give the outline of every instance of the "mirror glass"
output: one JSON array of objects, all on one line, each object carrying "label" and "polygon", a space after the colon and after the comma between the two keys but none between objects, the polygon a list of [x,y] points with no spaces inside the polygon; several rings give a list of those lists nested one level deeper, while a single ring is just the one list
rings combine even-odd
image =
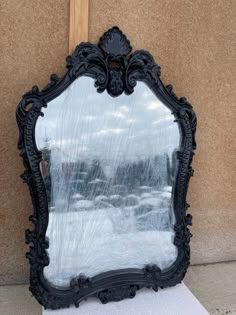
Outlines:
[{"label": "mirror glass", "polygon": [[116,98],[109,96],[106,91],[99,95],[94,86],[94,80],[88,77],[82,77],[77,79],[60,95],[48,103],[47,108],[43,108],[44,117],[39,117],[35,129],[36,144],[43,156],[40,167],[47,194],[49,214],[49,221],[46,235],[50,241],[48,251],[50,263],[44,270],[45,277],[55,286],[68,286],[72,278],[82,274],[90,277],[106,271],[130,268],[142,268],[148,264],[155,264],[162,270],[170,266],[177,259],[177,247],[173,244],[175,216],[173,209],[173,195],[177,166],[176,153],[180,144],[180,130],[171,112],[153,93],[144,82],[138,82],[132,94],[128,96],[123,94]]}]

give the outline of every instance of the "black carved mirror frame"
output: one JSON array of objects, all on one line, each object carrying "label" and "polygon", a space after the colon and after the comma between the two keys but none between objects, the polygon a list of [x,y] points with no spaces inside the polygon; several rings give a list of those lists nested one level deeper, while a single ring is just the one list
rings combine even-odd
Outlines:
[{"label": "black carved mirror frame", "polygon": [[[113,27],[102,36],[97,46],[90,43],[82,43],[77,46],[73,54],[67,57],[67,66],[68,70],[62,78],[58,78],[56,74],[52,74],[50,81],[46,87],[40,91],[37,86],[33,86],[32,90],[26,93],[17,107],[16,116],[19,129],[19,138],[18,147],[26,170],[21,176],[24,182],[28,184],[33,204],[33,214],[29,219],[34,225],[33,231],[26,230],[26,243],[30,244],[30,250],[26,255],[31,265],[30,274],[30,289],[40,304],[47,308],[54,309],[68,307],[73,303],[77,308],[80,302],[91,296],[98,297],[102,303],[121,300],[125,298],[133,298],[137,290],[143,287],[149,287],[156,291],[160,288],[173,286],[182,281],[190,262],[190,249],[189,245],[191,234],[187,226],[191,225],[192,217],[185,212],[189,206],[186,202],[186,197],[189,180],[193,173],[191,163],[196,145],[195,141],[196,117],[191,106],[185,98],[178,98],[174,93],[171,85],[164,86],[160,78],[160,66],[155,63],[153,57],[146,51],[140,50],[130,54],[131,50],[130,44],[126,37],[117,27]],[[181,147],[177,154],[178,168],[174,193],[174,210],[176,218],[174,243],[178,249],[178,255],[174,265],[162,271],[155,265],[148,265],[142,269],[125,269],[105,272],[91,278],[87,278],[81,275],[71,280],[70,286],[60,289],[53,287],[44,276],[43,269],[50,263],[47,251],[49,243],[45,236],[48,223],[49,214],[46,193],[39,164],[42,159],[42,153],[38,151],[35,142],[35,127],[38,117],[43,115],[41,109],[47,106],[47,103],[63,92],[79,76],[88,76],[95,79],[95,85],[99,94],[106,90],[112,97],[116,97],[124,93],[128,95],[132,93],[137,82],[143,80],[154,93],[173,113],[181,131]]]}]

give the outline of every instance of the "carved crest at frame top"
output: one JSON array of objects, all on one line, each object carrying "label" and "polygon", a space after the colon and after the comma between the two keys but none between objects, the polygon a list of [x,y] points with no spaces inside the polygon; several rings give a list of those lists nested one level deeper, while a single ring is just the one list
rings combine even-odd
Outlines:
[{"label": "carved crest at frame top", "polygon": [[[96,72],[96,85],[98,92],[102,92],[106,89],[111,96],[116,97],[120,95],[124,92],[128,95],[132,93],[137,81],[148,75],[152,76],[157,83],[160,73],[160,66],[155,63],[153,57],[147,52],[143,50],[130,54],[132,48],[129,41],[124,34],[120,31],[118,27],[113,27],[102,35],[97,46],[89,43],[82,43],[76,47],[75,51],[71,56],[67,57],[67,66],[69,69],[74,68],[71,72],[71,77],[74,78],[78,76],[79,69],[82,65],[87,68],[91,69],[95,66],[97,67],[92,70]],[[79,66],[75,69],[75,65]]]}]

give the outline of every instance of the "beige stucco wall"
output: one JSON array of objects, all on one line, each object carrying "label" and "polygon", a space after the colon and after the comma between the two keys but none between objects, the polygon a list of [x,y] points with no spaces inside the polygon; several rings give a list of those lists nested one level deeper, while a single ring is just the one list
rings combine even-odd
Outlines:
[{"label": "beige stucco wall", "polygon": [[[198,147],[193,165],[195,170],[195,175],[192,179],[189,190],[188,201],[191,205],[190,211],[193,215],[192,264],[232,260],[236,260],[236,166],[235,162],[236,144],[235,137],[236,133],[235,120],[236,116],[235,61],[236,2],[232,0],[119,0],[90,0],[89,25],[89,40],[95,43],[106,29],[117,24],[130,39],[134,49],[144,48],[150,51],[162,68],[162,80],[167,84],[173,84],[177,95],[186,96],[193,105],[198,117],[197,143]],[[68,0],[36,0],[2,0],[0,6],[0,142],[1,146],[0,165],[0,283],[16,283],[28,281],[28,263],[24,257],[27,247],[24,243],[24,230],[29,227],[28,218],[32,208],[27,188],[19,179],[19,175],[24,170],[16,148],[18,134],[15,121],[15,108],[22,94],[34,84],[44,87],[51,73],[55,72],[60,75],[64,72],[65,59],[68,49],[68,25],[69,19]]]}]

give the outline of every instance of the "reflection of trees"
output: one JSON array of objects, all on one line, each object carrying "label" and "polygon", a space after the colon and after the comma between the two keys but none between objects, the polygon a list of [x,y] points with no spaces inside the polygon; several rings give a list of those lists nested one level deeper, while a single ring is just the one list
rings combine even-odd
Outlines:
[{"label": "reflection of trees", "polygon": [[167,182],[168,186],[171,186],[173,182],[172,176],[171,174],[172,170],[171,168],[170,159],[168,155],[166,153],[167,168]]},{"label": "reflection of trees", "polygon": [[137,162],[129,163],[125,163],[119,166],[118,166],[115,177],[115,183],[118,185],[126,185],[129,189],[131,191],[136,188],[140,186],[149,186],[159,188],[171,184],[170,179],[171,167],[169,158],[167,154],[162,155],[157,155],[153,158],[149,158],[141,160]]},{"label": "reflection of trees", "polygon": [[116,171],[115,178],[115,183],[118,185],[123,185],[127,186],[131,191],[134,187],[150,185],[155,186],[154,171],[154,167],[152,164],[152,160],[150,159],[144,159],[146,160],[141,160],[138,162],[128,163],[124,163],[119,166],[118,167]]},{"label": "reflection of trees", "polygon": [[[105,175],[104,166],[99,159],[93,159],[90,163],[84,160],[80,160],[75,162],[63,162],[56,171],[57,175],[56,181],[60,191],[64,191],[69,199],[76,193],[78,193],[89,199],[97,195],[102,194],[109,188],[109,193],[114,193],[114,191],[122,190],[122,186],[130,193],[135,193],[140,186],[148,186],[156,189],[160,189],[166,185],[171,186],[174,182],[177,164],[176,157],[177,150],[175,150],[170,158],[168,154],[156,155],[152,158],[141,159],[136,162],[123,162],[117,167],[113,177],[109,178]],[[48,145],[46,144],[43,150],[43,160],[47,165],[47,171],[44,177],[45,185],[49,202],[50,202],[52,193],[51,190],[51,175],[50,171],[51,157],[51,152]],[[111,181],[114,186],[111,186]]]},{"label": "reflection of trees", "polygon": [[85,161],[69,162],[71,163],[66,162],[62,163],[62,168],[61,166],[62,173],[61,175],[64,180],[64,182],[61,178],[61,182],[65,184],[69,186],[70,195],[68,192],[69,197],[75,193],[81,194],[85,197],[91,196],[91,192],[96,195],[103,189],[106,182],[106,177],[101,163],[98,159],[94,159],[90,163]]},{"label": "reflection of trees", "polygon": [[88,172],[86,180],[88,182],[92,181],[96,179],[98,179],[105,180],[106,178],[105,174],[102,168],[100,161],[98,159],[94,159],[91,164],[90,169],[89,167]]},{"label": "reflection of trees", "polygon": [[51,155],[50,144],[50,140],[47,136],[45,139],[45,144],[42,150],[42,157],[41,166],[42,170],[41,170],[44,181],[46,191],[48,202],[49,204],[51,200],[51,192],[52,194],[51,185],[52,185],[50,167],[51,169]]},{"label": "reflection of trees", "polygon": [[178,150],[177,149],[173,150],[173,152],[171,158],[171,166],[169,174],[170,172],[170,180],[172,184],[175,180],[175,178],[177,170],[177,162],[178,164],[177,157],[177,152]]}]

